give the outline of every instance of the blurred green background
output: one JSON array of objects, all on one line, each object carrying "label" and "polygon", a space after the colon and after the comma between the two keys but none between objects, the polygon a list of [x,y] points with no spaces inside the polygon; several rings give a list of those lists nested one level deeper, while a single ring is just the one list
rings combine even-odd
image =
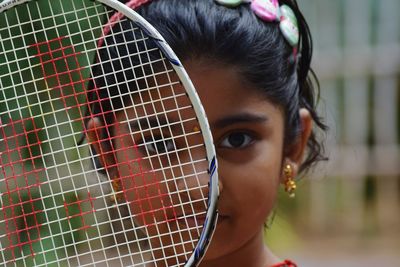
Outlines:
[{"label": "blurred green background", "polygon": [[313,67],[320,79],[322,99],[320,109],[330,128],[326,149],[330,160],[326,163],[319,165],[315,170],[300,181],[295,200],[290,199],[282,192],[276,213],[275,221],[267,235],[267,239],[280,256],[293,258],[302,266],[348,266],[353,267],[400,266],[400,148],[399,144],[400,128],[400,0],[297,0],[307,19],[314,38],[315,52]]}]

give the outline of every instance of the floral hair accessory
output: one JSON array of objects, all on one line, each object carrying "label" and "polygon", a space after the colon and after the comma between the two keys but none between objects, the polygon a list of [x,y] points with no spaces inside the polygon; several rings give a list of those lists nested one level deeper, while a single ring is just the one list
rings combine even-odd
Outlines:
[{"label": "floral hair accessory", "polygon": [[280,13],[278,0],[255,0],[251,2],[251,8],[257,16],[258,16],[263,20],[268,22],[279,21],[280,17]]},{"label": "floral hair accessory", "polygon": [[287,41],[293,46],[297,46],[299,42],[299,34],[298,23],[295,15],[293,11],[290,7],[286,5],[282,5],[280,8],[281,15],[280,18],[280,28]]},{"label": "floral hair accessory", "polygon": [[229,7],[236,7],[242,4],[247,3],[251,3],[250,6],[254,13],[261,19],[267,22],[279,22],[279,26],[281,31],[287,42],[297,50],[297,46],[299,42],[299,32],[298,23],[295,15],[293,11],[289,6],[285,5],[279,6],[278,0],[214,0],[220,4]]}]

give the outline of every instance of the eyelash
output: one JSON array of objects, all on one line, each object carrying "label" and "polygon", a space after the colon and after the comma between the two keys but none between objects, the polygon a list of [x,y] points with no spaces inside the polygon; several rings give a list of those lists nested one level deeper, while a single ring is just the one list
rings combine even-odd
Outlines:
[{"label": "eyelash", "polygon": [[[245,148],[252,144],[255,140],[256,139],[253,134],[246,132],[242,131],[238,131],[236,132],[232,132],[226,135],[219,144],[219,147],[231,149],[240,149]],[[229,138],[234,136],[235,135],[240,135],[245,136],[245,141],[244,139],[243,143],[238,146],[227,145],[225,144],[224,146],[225,141],[228,141],[229,143]],[[245,143],[245,145],[242,144]]]},{"label": "eyelash", "polygon": [[[176,147],[174,141],[168,137],[159,135],[155,135],[154,137],[150,136],[151,137],[146,137],[145,136],[144,141],[140,142],[144,145],[144,149],[148,151],[149,154],[159,154],[168,153],[176,149]],[[160,147],[156,146],[158,145],[162,145]]]}]

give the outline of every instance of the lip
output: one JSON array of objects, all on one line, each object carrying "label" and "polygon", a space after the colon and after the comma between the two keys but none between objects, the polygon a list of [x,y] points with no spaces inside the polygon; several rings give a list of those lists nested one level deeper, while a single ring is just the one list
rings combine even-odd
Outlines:
[{"label": "lip", "polygon": [[226,215],[219,214],[218,216],[217,225],[221,224],[222,223],[228,219],[230,217]]},{"label": "lip", "polygon": [[195,215],[187,216],[183,215],[181,216],[177,216],[177,220],[180,225],[185,227],[186,228],[198,228],[203,226],[206,218],[206,215],[204,214],[200,215]]},{"label": "lip", "polygon": [[[199,213],[201,214],[189,214],[191,215],[183,214],[175,215],[173,220],[172,218],[171,221],[179,222],[178,223],[178,224],[185,228],[192,229],[197,229],[203,226],[205,222],[206,218],[206,213],[204,212]],[[224,214],[218,214],[217,225],[221,224],[229,219],[229,216]]]}]

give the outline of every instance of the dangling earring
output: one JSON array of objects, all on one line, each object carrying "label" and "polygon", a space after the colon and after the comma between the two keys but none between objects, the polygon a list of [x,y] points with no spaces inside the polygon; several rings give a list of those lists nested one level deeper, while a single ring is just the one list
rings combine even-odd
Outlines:
[{"label": "dangling earring", "polygon": [[119,177],[117,176],[113,178],[111,184],[112,182],[112,195],[110,196],[110,200],[113,206],[118,204],[122,202],[124,198],[122,190],[121,181]]},{"label": "dangling earring", "polygon": [[295,197],[296,183],[294,180],[293,174],[293,170],[291,165],[289,164],[287,164],[284,169],[285,181],[285,190],[289,195],[290,198],[294,198]]}]

